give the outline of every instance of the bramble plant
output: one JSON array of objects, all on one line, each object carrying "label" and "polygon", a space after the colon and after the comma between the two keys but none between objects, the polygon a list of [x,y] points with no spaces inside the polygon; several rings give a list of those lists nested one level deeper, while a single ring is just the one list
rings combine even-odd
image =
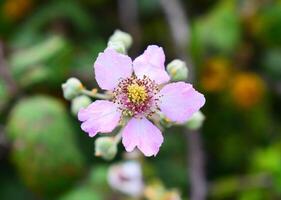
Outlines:
[{"label": "bramble plant", "polygon": [[[114,136],[107,136],[101,137],[96,140],[96,155],[102,157],[107,160],[113,159],[117,152],[117,145],[121,140],[127,152],[132,152],[136,147],[146,156],[156,156],[164,139],[161,132],[168,125],[184,125],[192,129],[200,128],[204,119],[200,109],[205,103],[205,99],[203,95],[195,90],[191,84],[183,82],[187,79],[188,71],[185,62],[177,59],[167,65],[167,72],[165,69],[165,55],[163,49],[156,45],[149,45],[142,55],[138,56],[134,61],[125,54],[132,43],[132,37],[127,33],[118,30],[110,37],[107,48],[103,52],[99,54],[94,64],[94,68],[95,78],[100,88],[107,92],[99,93],[97,89],[87,90],[78,78],[69,78],[62,86],[65,99],[72,101],[72,114],[77,114],[79,121],[82,121],[81,129],[89,134],[90,137],[94,137],[99,133],[110,133],[118,127],[119,132]],[[95,99],[92,103],[87,96],[91,97]]]}]

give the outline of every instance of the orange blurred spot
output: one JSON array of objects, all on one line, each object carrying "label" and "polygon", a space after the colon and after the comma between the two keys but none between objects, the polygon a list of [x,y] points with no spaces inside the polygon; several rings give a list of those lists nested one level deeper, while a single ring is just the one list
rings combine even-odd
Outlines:
[{"label": "orange blurred spot", "polygon": [[247,72],[249,73],[241,73],[235,76],[231,87],[231,92],[234,102],[239,106],[245,108],[249,108],[255,105],[259,102],[260,102],[264,94],[265,86],[264,82],[257,74]]},{"label": "orange blurred spot", "polygon": [[230,64],[227,60],[220,58],[212,58],[208,60],[207,59],[206,65],[203,71],[202,75],[200,79],[200,83],[203,89],[208,92],[217,92],[222,90],[226,88],[227,87],[230,74]]},{"label": "orange blurred spot", "polygon": [[32,0],[6,0],[6,1],[3,6],[3,12],[6,17],[11,20],[17,20],[21,18],[27,14],[27,13],[31,8],[33,4]]}]

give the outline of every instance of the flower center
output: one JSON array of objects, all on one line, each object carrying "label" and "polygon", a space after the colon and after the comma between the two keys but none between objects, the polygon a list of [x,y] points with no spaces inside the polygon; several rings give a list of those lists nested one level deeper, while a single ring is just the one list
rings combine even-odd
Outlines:
[{"label": "flower center", "polygon": [[158,99],[156,95],[158,92],[158,87],[156,83],[145,76],[141,80],[134,75],[129,78],[123,79],[119,82],[118,86],[113,90],[114,96],[113,101],[119,105],[119,109],[121,110],[123,115],[130,116],[137,116],[142,115],[148,116],[154,113],[156,109],[158,109],[157,102],[158,104]]},{"label": "flower center", "polygon": [[134,103],[138,104],[143,102],[147,100],[148,96],[146,89],[143,85],[138,85],[137,83],[133,83],[135,84],[128,85],[127,89],[128,93],[128,97],[131,102]]}]

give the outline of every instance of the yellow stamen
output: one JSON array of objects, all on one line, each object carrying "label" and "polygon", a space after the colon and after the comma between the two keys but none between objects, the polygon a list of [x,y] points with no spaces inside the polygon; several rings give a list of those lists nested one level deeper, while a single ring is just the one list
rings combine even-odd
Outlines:
[{"label": "yellow stamen", "polygon": [[128,95],[129,100],[134,103],[141,103],[145,101],[146,99],[147,101],[148,96],[147,92],[144,86],[141,86],[135,83],[133,84],[132,84],[127,87]]}]

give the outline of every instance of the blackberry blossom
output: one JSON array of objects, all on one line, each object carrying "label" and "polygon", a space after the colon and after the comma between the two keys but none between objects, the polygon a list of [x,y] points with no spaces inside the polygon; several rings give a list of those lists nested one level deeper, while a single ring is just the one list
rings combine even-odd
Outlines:
[{"label": "blackberry blossom", "polygon": [[122,142],[127,152],[133,151],[136,147],[146,156],[156,155],[164,140],[163,136],[159,128],[151,122],[152,116],[160,112],[171,121],[178,123],[184,123],[205,104],[205,99],[203,95],[195,90],[192,85],[184,82],[169,83],[170,78],[168,74],[165,70],[165,55],[163,49],[155,45],[149,45],[143,54],[133,61],[126,55],[117,52],[113,49],[109,47],[102,53],[100,53],[94,64],[95,78],[101,89],[109,91],[113,94],[113,98],[109,100],[98,100],[89,105],[87,108],[82,108],[78,114],[78,118],[82,123],[81,128],[92,137],[99,133],[107,133],[111,132],[119,125],[123,118],[129,119],[121,132]]}]

